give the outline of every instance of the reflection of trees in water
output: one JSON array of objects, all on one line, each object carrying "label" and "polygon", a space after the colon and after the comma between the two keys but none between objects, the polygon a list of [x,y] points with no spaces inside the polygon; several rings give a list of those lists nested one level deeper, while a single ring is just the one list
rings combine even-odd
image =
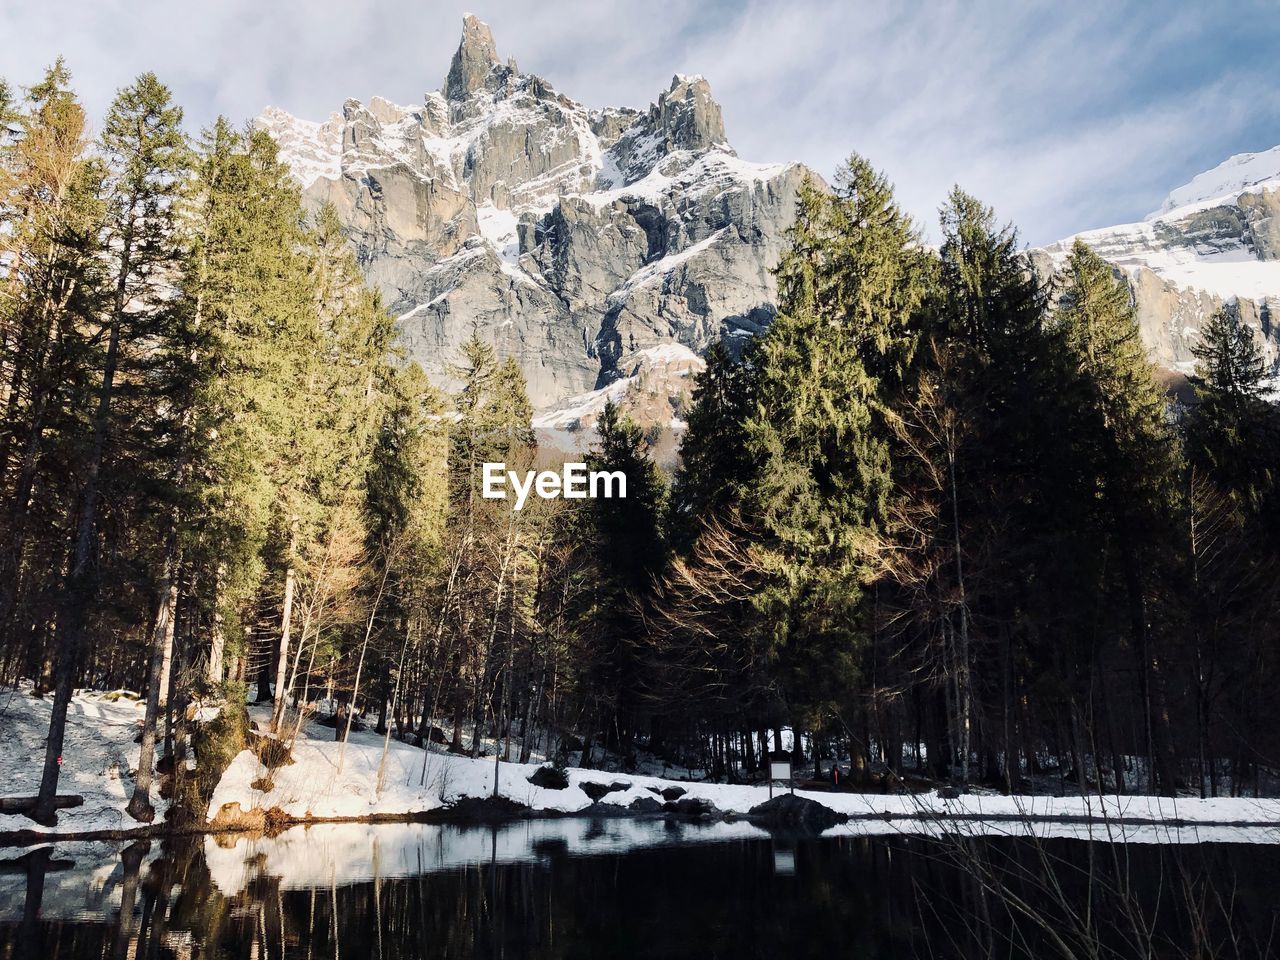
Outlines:
[{"label": "reflection of trees in water", "polygon": [[[932,841],[936,861],[961,877],[960,936],[931,897],[917,897],[918,910],[938,920],[934,926],[951,936],[932,940],[930,956],[1017,956],[1130,960],[1134,958],[1168,958],[1172,960],[1218,960],[1273,957],[1280,944],[1280,876],[1275,845],[1127,843],[1120,839],[1076,841],[1025,836],[1014,841],[978,836],[971,824],[960,824]],[[1103,825],[1102,836],[1119,829],[1116,825]]]},{"label": "reflection of trees in water", "polygon": [[907,836],[777,840],[795,858],[795,873],[775,872],[775,843],[765,840],[660,847],[618,854],[573,858],[562,844],[542,843],[526,862],[501,862],[496,828],[488,836],[486,860],[446,870],[433,870],[433,845],[422,843],[415,877],[383,877],[384,857],[375,834],[370,881],[339,884],[337,866],[306,888],[293,889],[262,870],[264,859],[250,860],[251,881],[236,896],[223,896],[212,881],[199,842],[166,843],[159,857],[144,863],[149,844],[132,844],[120,853],[120,911],[104,910],[101,924],[38,917],[50,854],[38,850],[26,858],[27,906],[20,921],[0,925],[0,956],[23,960],[59,960],[191,957],[295,960],[528,958],[709,956],[1065,957],[1267,957],[1280,891],[1280,847],[1240,845],[1178,846],[981,837],[968,830],[930,839]]}]

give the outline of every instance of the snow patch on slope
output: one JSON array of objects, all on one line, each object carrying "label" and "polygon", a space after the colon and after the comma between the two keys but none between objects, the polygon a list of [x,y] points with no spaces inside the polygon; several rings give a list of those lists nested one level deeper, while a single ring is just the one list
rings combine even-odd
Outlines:
[{"label": "snow patch on slope", "polygon": [[593,422],[609,402],[621,405],[640,384],[645,375],[659,371],[676,378],[687,378],[705,369],[705,362],[695,353],[680,343],[668,343],[638,351],[628,357],[631,373],[601,388],[569,398],[553,409],[534,417],[532,424],[536,431],[576,431]]},{"label": "snow patch on slope", "polygon": [[511,211],[497,208],[491,203],[487,202],[477,207],[477,220],[480,234],[498,256],[504,273],[515,275],[522,279],[530,279],[518,268],[519,246],[517,230],[517,216]]},{"label": "snow patch on slope", "polygon": [[1260,261],[1243,245],[1227,249],[1192,246],[1171,246],[1161,234],[1158,221],[1149,221],[1087,231],[1043,248],[1057,267],[1063,266],[1076,238],[1082,240],[1100,256],[1131,275],[1144,267],[1178,287],[1211,293],[1229,303],[1241,298],[1260,300],[1280,296],[1280,261]]},{"label": "snow patch on slope", "polygon": [[[716,149],[701,155],[681,150],[667,155],[643,178],[629,185],[577,194],[580,198],[598,209],[623,200],[645,200],[658,203],[671,194],[693,192],[706,195],[718,187],[721,192],[743,184],[755,186],[766,183],[787,171],[794,163],[755,163],[743,160],[732,153]],[[616,176],[616,168],[610,168],[610,177]]]},{"label": "snow patch on slope", "polygon": [[335,112],[322,124],[298,118],[279,108],[268,106],[256,121],[257,125],[268,132],[277,142],[279,160],[287,165],[304,189],[320,178],[338,179],[342,176],[341,159],[342,134],[344,121],[342,115]]},{"label": "snow patch on slope", "polygon": [[606,299],[607,306],[614,306],[626,300],[635,290],[664,279],[683,264],[712,248],[725,233],[727,228],[721,228],[706,238],[675,253],[670,254],[642,267],[628,278],[623,285]]},{"label": "snow patch on slope", "polygon": [[[139,746],[134,743],[145,714],[145,703],[126,690],[109,693],[77,691],[69,705],[58,794],[84,796],[84,805],[58,811],[58,825],[47,829],[22,815],[0,815],[0,832],[32,830],[50,834],[97,830],[125,829],[140,826],[123,811],[134,788],[133,775],[138,763]],[[0,792],[14,796],[36,795],[40,784],[51,708],[50,699],[35,696],[29,682],[17,689],[0,692]],[[160,821],[169,804],[153,789],[151,799]]]},{"label": "snow patch on slope", "polygon": [[1148,222],[1193,212],[1195,208],[1202,208],[1230,202],[1242,193],[1269,187],[1280,187],[1280,145],[1262,152],[1237,154],[1217,166],[1194,177],[1187,183],[1170,192],[1159,209],[1144,218]]}]

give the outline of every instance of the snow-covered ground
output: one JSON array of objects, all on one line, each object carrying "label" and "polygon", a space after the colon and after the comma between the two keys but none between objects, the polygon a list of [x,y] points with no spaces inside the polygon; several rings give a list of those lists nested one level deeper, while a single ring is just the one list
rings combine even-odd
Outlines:
[{"label": "snow-covered ground", "polygon": [[[140,731],[145,707],[135,693],[78,691],[70,704],[63,750],[64,759],[58,789],[59,795],[83,795],[84,806],[59,810],[57,827],[44,829],[23,815],[0,815],[0,834],[26,829],[61,833],[125,829],[139,825],[123,812],[133,788],[132,773],[137,767],[139,747],[134,741]],[[0,796],[27,796],[36,794],[41,779],[52,698],[35,697],[29,683],[16,690],[0,687]],[[153,788],[152,799],[159,821],[164,815],[168,805]]]},{"label": "snow-covered ground", "polygon": [[[227,804],[238,804],[242,811],[277,809],[293,819],[320,819],[408,815],[440,810],[464,799],[492,797],[497,774],[498,795],[537,811],[570,814],[588,811],[594,800],[581,788],[584,783],[624,786],[605,795],[602,802],[625,807],[642,798],[655,799],[655,792],[674,785],[684,790],[684,797],[709,801],[721,813],[743,815],[769,797],[768,787],[675,781],[657,777],[570,768],[568,788],[556,790],[536,786],[528,781],[538,768],[536,764],[501,763],[496,769],[493,759],[475,759],[428,751],[391,739],[386,746],[385,770],[378,785],[385,739],[370,731],[353,732],[342,757],[329,729],[313,725],[293,746],[293,763],[268,772],[253,753],[243,751],[231,764],[214,793],[208,813],[211,819]],[[1113,797],[1010,797],[976,793],[946,800],[934,794],[883,795],[797,791],[851,817],[929,819],[933,817],[1066,819],[1091,817],[1135,823],[1256,824],[1280,826],[1280,800],[1229,798],[1202,800],[1131,796]]]},{"label": "snow-covered ground", "polygon": [[[392,739],[387,743],[385,769],[378,782],[385,739],[371,730],[354,731],[343,752],[331,729],[312,723],[293,746],[293,763],[268,771],[249,750],[235,757],[215,791],[207,813],[211,819],[227,804],[238,804],[241,811],[275,809],[296,820],[409,816],[442,810],[462,800],[492,797],[496,765],[491,757],[476,759],[423,749]],[[1241,798],[1076,797],[968,795],[946,800],[933,793],[909,795],[799,792],[855,819],[893,820],[895,831],[915,822],[912,832],[932,827],[937,817],[1004,821],[982,829],[1011,830],[1009,819],[1038,819],[1072,830],[1071,822],[1086,817],[1105,819],[1108,827],[1157,823],[1164,836],[1177,829],[1212,830],[1259,826],[1280,831],[1280,800]],[[136,737],[144,708],[131,694],[81,691],[73,700],[69,716],[60,793],[84,795],[85,805],[61,811],[55,828],[41,828],[22,815],[0,815],[0,834],[36,830],[59,834],[127,829],[139,826],[124,813],[137,760]],[[626,808],[639,799],[656,800],[658,791],[674,786],[684,790],[684,797],[708,801],[722,814],[743,815],[769,797],[767,787],[710,783],[570,768],[567,789],[540,788],[529,782],[538,764],[501,763],[497,768],[499,796],[544,813],[592,813],[593,800],[582,788],[584,784],[619,785],[602,797],[605,803]],[[50,704],[27,688],[0,691],[0,772],[5,796],[32,795],[38,787]],[[851,824],[836,830],[866,831],[865,824]],[[153,794],[159,813],[166,804]]]}]

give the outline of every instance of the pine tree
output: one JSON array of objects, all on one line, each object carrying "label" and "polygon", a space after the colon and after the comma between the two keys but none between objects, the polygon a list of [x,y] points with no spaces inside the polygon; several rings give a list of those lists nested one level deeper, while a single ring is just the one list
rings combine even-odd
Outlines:
[{"label": "pine tree", "polygon": [[536,453],[531,425],[532,410],[519,366],[510,360],[499,361],[493,347],[474,334],[462,347],[459,361],[450,372],[461,384],[454,396],[454,421],[448,430],[448,513],[445,562],[448,572],[440,605],[437,633],[444,642],[447,624],[453,713],[453,749],[461,750],[463,720],[469,711],[474,725],[472,754],[479,750],[478,732],[482,719],[482,687],[493,678],[492,659],[498,635],[512,629],[514,568],[521,548],[522,522],[508,501],[481,498],[484,463],[505,463],[508,469],[521,470],[530,466]]},{"label": "pine tree", "polygon": [[1195,385],[1197,403],[1188,420],[1189,455],[1249,513],[1264,513],[1275,497],[1280,458],[1280,415],[1266,397],[1267,366],[1252,331],[1239,321],[1237,313],[1223,309],[1216,313],[1202,331],[1202,342],[1192,349],[1197,361]]},{"label": "pine tree", "polygon": [[1056,316],[1080,391],[1075,401],[1083,422],[1075,429],[1076,455],[1089,470],[1096,513],[1085,535],[1113,554],[1107,568],[1127,610],[1129,641],[1138,665],[1146,733],[1146,751],[1158,790],[1171,796],[1176,786],[1172,740],[1165,688],[1162,644],[1151,634],[1149,609],[1155,584],[1168,577],[1180,503],[1180,454],[1164,398],[1143,348],[1129,291],[1105,261],[1079,240],[1068,257],[1064,289]]},{"label": "pine tree", "polygon": [[213,594],[209,600],[215,625],[210,647],[208,675],[215,684],[223,679],[225,661],[239,652],[242,610],[259,589],[266,559],[263,553],[279,515],[279,491],[297,477],[292,432],[302,427],[312,413],[303,390],[305,358],[318,349],[313,319],[311,263],[305,252],[304,220],[298,193],[287,168],[277,160],[275,142],[261,131],[240,135],[222,118],[203,135],[190,211],[192,245],[183,284],[201,341],[195,433],[203,439],[194,478],[199,504],[192,521],[194,560],[203,566]]},{"label": "pine tree", "polygon": [[756,406],[747,424],[749,453],[759,465],[749,509],[753,522],[759,523],[775,577],[758,599],[762,612],[775,626],[775,648],[783,659],[791,707],[817,723],[855,680],[857,652],[866,639],[860,609],[864,587],[873,574],[871,559],[886,514],[891,478],[888,442],[879,428],[878,406],[899,387],[915,349],[914,323],[924,301],[927,258],[916,230],[894,201],[888,183],[857,155],[843,169],[830,196],[808,183],[802,188],[788,250],[779,266],[779,314],[759,344]]},{"label": "pine tree", "polygon": [[690,547],[701,526],[715,517],[720,518],[739,501],[755,470],[747,446],[744,426],[754,403],[753,371],[750,359],[735,359],[722,339],[712,345],[705,355],[706,368],[696,376],[686,430],[680,444],[680,463],[672,486],[668,524],[674,545],[685,551]]},{"label": "pine tree", "polygon": [[[585,501],[579,535],[594,564],[588,608],[579,613],[588,622],[584,669],[586,687],[592,694],[594,717],[625,755],[629,756],[640,723],[639,668],[647,639],[638,609],[665,560],[665,546],[660,526],[665,489],[659,470],[646,453],[642,429],[608,401],[596,424],[597,439],[586,459],[588,471],[621,472],[626,478],[626,497],[610,499],[598,498]],[[590,739],[582,754],[589,759]]]},{"label": "pine tree", "polygon": [[[81,319],[99,315],[106,294],[100,253],[102,166],[86,156],[85,116],[68,84],[70,76],[60,60],[28,92],[21,111],[10,111],[14,137],[0,146],[0,258],[4,264],[0,305],[0,332],[5,346],[0,364],[5,400],[0,435],[0,491],[4,491],[0,526],[10,547],[0,559],[0,636],[16,643],[16,605],[23,599],[35,600],[33,587],[48,569],[59,569],[70,493],[65,481],[81,425],[80,414],[92,362],[92,331]],[[50,613],[31,609],[22,620],[39,623]]]},{"label": "pine tree", "polygon": [[[1017,644],[1012,631],[1037,557],[1032,555],[1037,542],[1028,532],[1051,508],[1041,482],[1044,459],[1053,459],[1044,425],[1055,418],[1055,394],[1046,377],[1049,343],[1043,328],[1045,296],[1018,247],[1016,230],[997,224],[993,210],[955,187],[941,211],[942,245],[926,331],[928,349],[922,351],[897,419],[901,495],[895,506],[907,553],[894,560],[928,576],[905,578],[906,592],[898,597],[887,591],[887,604],[905,603],[913,613],[898,626],[914,632],[916,641],[903,646],[922,660],[907,665],[915,674],[932,677],[942,691],[961,779],[967,779],[985,711],[974,678],[975,664],[1003,655],[1002,672],[1011,672]],[[1000,708],[1006,718],[1012,711],[1012,694],[1005,683]],[[1000,745],[1007,759],[1010,744]],[[988,742],[987,756],[997,754]]]},{"label": "pine tree", "polygon": [[330,587],[360,575],[353,565],[368,559],[353,552],[346,564],[335,566],[335,545],[345,540],[355,543],[367,540],[359,529],[369,460],[389,397],[386,365],[391,359],[394,328],[378,294],[365,285],[333,207],[325,204],[316,216],[307,251],[311,266],[311,324],[305,340],[315,348],[303,356],[291,397],[303,406],[289,433],[290,450],[285,469],[288,477],[277,511],[277,540],[285,571],[274,696],[273,727],[281,728],[286,702],[300,667],[301,641],[295,646],[290,670],[292,603],[299,574],[312,570],[325,570],[324,578],[311,584],[311,601],[326,603]]},{"label": "pine tree", "polygon": [[8,125],[14,122],[16,118],[13,108],[14,103],[13,92],[7,81],[0,77],[0,124]]},{"label": "pine tree", "polygon": [[181,129],[181,110],[172,103],[168,90],[149,72],[118,94],[104,125],[101,144],[107,167],[108,201],[104,249],[109,251],[112,293],[103,320],[105,346],[90,419],[90,432],[80,463],[82,489],[70,567],[61,602],[55,687],[43,777],[32,819],[52,823],[67,710],[83,645],[86,620],[94,595],[97,528],[113,410],[122,367],[152,338],[165,336],[162,326],[170,312],[164,303],[163,285],[178,259],[177,204],[189,170],[188,147]]},{"label": "pine tree", "polygon": [[664,550],[659,521],[664,489],[661,473],[645,451],[643,432],[638,424],[621,414],[617,406],[611,402],[606,404],[596,425],[597,440],[587,458],[588,470],[622,472],[627,478],[627,497],[616,499],[597,498],[590,501],[594,529],[599,538],[601,565],[623,590],[640,590],[646,585],[649,577],[661,566]]}]

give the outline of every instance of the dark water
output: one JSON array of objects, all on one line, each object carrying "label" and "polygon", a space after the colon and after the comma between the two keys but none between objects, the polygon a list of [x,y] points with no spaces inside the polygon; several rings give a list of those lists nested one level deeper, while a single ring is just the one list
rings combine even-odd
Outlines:
[{"label": "dark water", "polygon": [[981,827],[950,837],[911,836],[883,825],[818,839],[773,838],[745,824],[695,824],[660,821],[591,821],[574,819],[478,828],[431,825],[329,826],[291,830],[276,838],[121,845],[65,844],[46,851],[0,850],[0,958],[204,957],[251,958],[659,958],[1179,956],[1264,957],[1280,952],[1280,837],[1231,832],[1232,842],[1175,843],[1189,837],[1153,832],[1122,845],[1069,837],[985,836]]}]

